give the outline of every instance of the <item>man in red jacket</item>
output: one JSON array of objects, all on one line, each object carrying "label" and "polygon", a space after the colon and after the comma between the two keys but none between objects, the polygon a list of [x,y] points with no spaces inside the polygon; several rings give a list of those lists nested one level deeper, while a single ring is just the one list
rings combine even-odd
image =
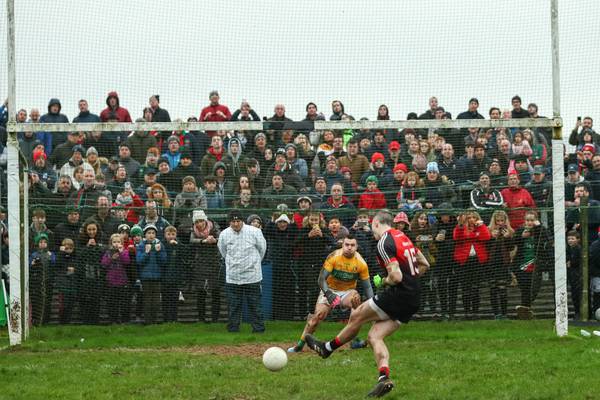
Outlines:
[{"label": "man in red jacket", "polygon": [[129,122],[131,124],[132,120],[128,111],[126,108],[120,106],[120,103],[118,94],[115,90],[108,93],[106,101],[107,107],[101,112],[100,117],[101,121],[105,122],[109,121],[109,115],[114,114],[117,118],[118,122],[125,123]]},{"label": "man in red jacket", "polygon": [[508,174],[508,187],[501,191],[502,198],[504,199],[504,205],[509,209],[508,214],[511,226],[515,230],[521,227],[524,223],[524,217],[529,208],[536,208],[536,204],[531,195],[527,190],[520,186],[520,182],[518,172],[513,170]]},{"label": "man in red jacket", "polygon": [[[200,122],[223,122],[231,120],[231,113],[227,106],[219,104],[219,94],[215,89],[209,93],[210,104],[202,109],[200,116]],[[210,137],[214,136],[215,131],[206,131],[206,134]]]}]

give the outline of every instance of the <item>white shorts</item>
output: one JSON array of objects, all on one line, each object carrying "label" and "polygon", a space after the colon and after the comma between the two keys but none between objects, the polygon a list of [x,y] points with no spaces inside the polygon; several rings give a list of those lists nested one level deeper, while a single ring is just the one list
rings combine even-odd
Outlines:
[{"label": "white shorts", "polygon": [[[331,289],[330,288],[331,291],[340,297],[341,302],[354,291],[356,291],[354,289],[343,291],[339,291]],[[321,290],[320,292],[317,300],[317,304],[324,304],[329,306],[329,303],[323,291]],[[340,304],[339,308],[343,310],[344,309],[349,309],[344,307]]]}]

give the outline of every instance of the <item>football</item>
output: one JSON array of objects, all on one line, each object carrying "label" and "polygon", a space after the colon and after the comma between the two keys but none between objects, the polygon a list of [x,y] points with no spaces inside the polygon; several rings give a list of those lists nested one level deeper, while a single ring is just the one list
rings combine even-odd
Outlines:
[{"label": "football", "polygon": [[597,310],[596,308],[595,315],[596,320],[600,321],[600,308],[598,308]]},{"label": "football", "polygon": [[265,367],[271,371],[278,371],[282,369],[286,366],[288,361],[286,352],[282,348],[278,347],[270,347],[264,352],[263,357],[263,363]]}]

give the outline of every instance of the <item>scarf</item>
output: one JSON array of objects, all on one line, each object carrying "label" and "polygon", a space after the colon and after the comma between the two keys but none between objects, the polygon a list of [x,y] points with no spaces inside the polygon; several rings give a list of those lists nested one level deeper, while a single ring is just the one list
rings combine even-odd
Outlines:
[{"label": "scarf", "polygon": [[202,230],[199,229],[195,223],[193,227],[194,229],[194,233],[198,238],[205,239],[210,235],[210,231],[211,231],[213,227],[213,223],[212,222],[207,220],[206,227]]}]

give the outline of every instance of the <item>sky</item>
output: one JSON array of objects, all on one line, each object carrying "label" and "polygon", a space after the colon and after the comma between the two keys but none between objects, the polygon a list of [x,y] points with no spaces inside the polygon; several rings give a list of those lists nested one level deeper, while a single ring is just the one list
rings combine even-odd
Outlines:
[{"label": "sky", "polygon": [[[198,116],[212,89],[220,91],[222,103],[235,110],[245,98],[261,116],[272,116],[274,104],[285,103],[290,118],[303,119],[307,102],[313,101],[328,118],[331,113],[331,100],[340,99],[351,116],[374,119],[380,104],[388,105],[392,119],[405,119],[408,112],[425,112],[429,96],[438,96],[440,104],[454,115],[465,110],[471,96],[480,99],[480,112],[486,116],[490,107],[510,108],[510,97],[519,93],[524,103],[537,102],[541,115],[552,116],[550,0],[457,1],[365,0],[298,1],[268,0],[257,2],[129,1],[16,1],[17,108],[46,108],[49,98],[58,96],[69,119],[77,115],[77,100],[87,98],[92,111],[98,113],[105,107],[106,93],[116,89],[134,119],[140,117],[150,95],[159,93],[162,106],[175,118]],[[578,115],[600,118],[600,23],[600,8],[594,0],[571,2],[559,2],[562,114],[569,131]],[[6,97],[6,0],[0,0],[0,54],[0,97]]]}]

